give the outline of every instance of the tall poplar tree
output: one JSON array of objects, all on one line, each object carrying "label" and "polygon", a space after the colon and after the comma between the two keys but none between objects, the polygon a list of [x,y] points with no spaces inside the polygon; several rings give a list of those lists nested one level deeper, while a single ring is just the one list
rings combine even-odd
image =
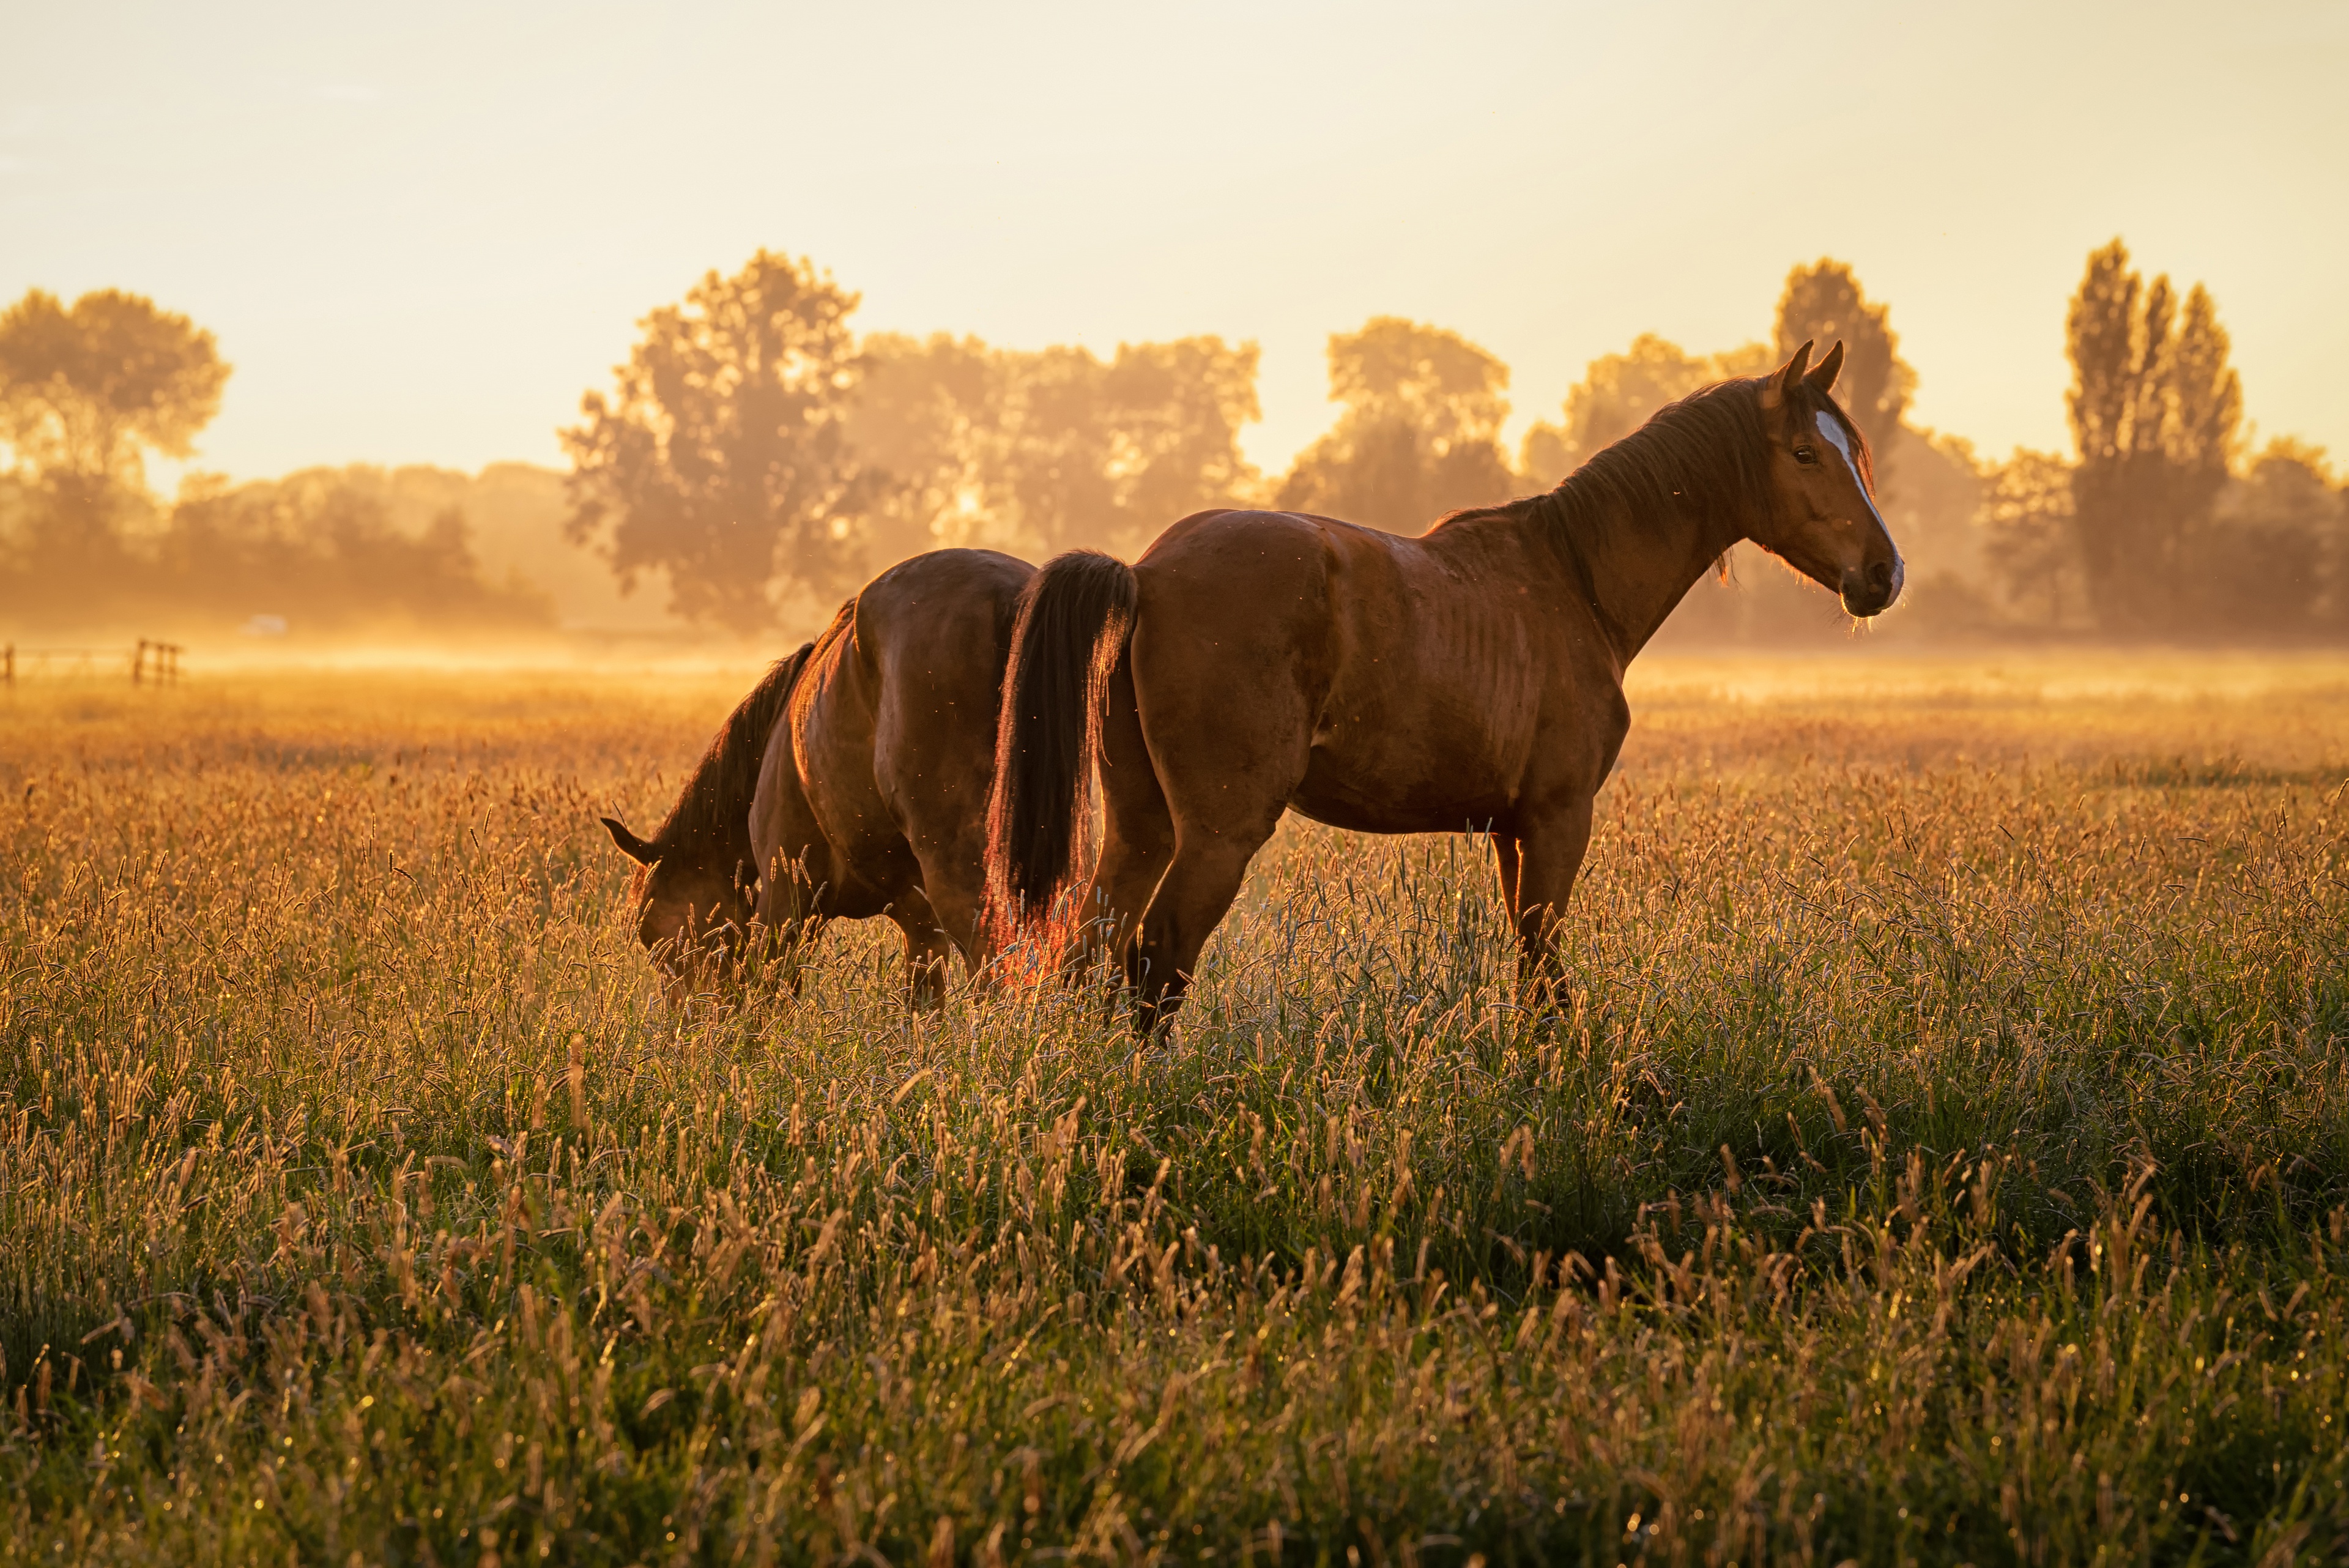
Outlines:
[{"label": "tall poplar tree", "polygon": [[2089,601],[2098,622],[2107,631],[2137,633],[2180,630],[2196,617],[2189,569],[2196,535],[2209,526],[2241,416],[2240,379],[2229,363],[2229,341],[2207,289],[2197,283],[2180,306],[2166,275],[2147,285],[2118,238],[2092,254],[2067,315],[2065,341],[2075,374],[2066,408],[2079,459],[2073,483],[2075,521]]}]

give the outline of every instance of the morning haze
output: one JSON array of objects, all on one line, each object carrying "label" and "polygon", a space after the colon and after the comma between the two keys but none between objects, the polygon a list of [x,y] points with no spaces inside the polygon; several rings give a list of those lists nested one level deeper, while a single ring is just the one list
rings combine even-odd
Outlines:
[{"label": "morning haze", "polygon": [[1195,5],[16,5],[0,25],[0,1563],[1264,1568],[2349,1563],[2349,316],[2340,301],[2349,4]]}]

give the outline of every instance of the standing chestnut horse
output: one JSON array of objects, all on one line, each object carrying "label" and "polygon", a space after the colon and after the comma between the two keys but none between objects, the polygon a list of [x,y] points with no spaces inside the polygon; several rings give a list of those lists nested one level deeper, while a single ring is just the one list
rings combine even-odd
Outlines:
[{"label": "standing chestnut horse", "polygon": [[1899,594],[1903,564],[1872,501],[1867,443],[1829,394],[1844,354],[1839,343],[1811,370],[1808,344],[1775,373],[1714,386],[1669,406],[1545,494],[1449,515],[1416,539],[1297,514],[1220,510],[1191,515],[1166,530],[1132,568],[1096,552],[1070,552],[1045,566],[1025,593],[1005,685],[988,861],[997,896],[1019,921],[1042,921],[1066,890],[1089,816],[1086,783],[1098,761],[1107,835],[1079,908],[1095,936],[1088,951],[1120,962],[1146,1030],[1178,1006],[1206,941],[1237,894],[1249,861],[1288,808],[1339,827],[1382,834],[1485,830],[1495,843],[1502,890],[1519,936],[1521,983],[1538,987],[1550,974],[1552,934],[1589,841],[1594,803],[1629,727],[1624,670],[1704,570],[1746,538],[1838,594],[1850,615],[1874,617]]},{"label": "standing chestnut horse", "polygon": [[822,637],[776,665],[724,723],[663,825],[648,841],[605,817],[616,844],[640,865],[631,887],[640,935],[676,998],[730,971],[754,926],[787,955],[814,938],[826,919],[888,915],[905,935],[913,1000],[936,1002],[949,950],[959,950],[975,971],[986,962],[985,808],[993,769],[1000,682],[1019,594],[1034,569],[997,552],[954,549],[919,556],[885,572],[843,605]]}]

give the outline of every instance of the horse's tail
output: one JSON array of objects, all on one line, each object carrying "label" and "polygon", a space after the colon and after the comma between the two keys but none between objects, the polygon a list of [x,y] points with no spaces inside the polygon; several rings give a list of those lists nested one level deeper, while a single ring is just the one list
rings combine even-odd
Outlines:
[{"label": "horse's tail", "polygon": [[1001,919],[1019,929],[1050,917],[1054,899],[1072,877],[1081,846],[1090,853],[1092,775],[1099,753],[1105,684],[1132,636],[1138,586],[1132,567],[1099,551],[1079,548],[1052,558],[1035,576],[1021,593],[1003,686],[994,781],[988,806],[988,868],[990,897]]}]

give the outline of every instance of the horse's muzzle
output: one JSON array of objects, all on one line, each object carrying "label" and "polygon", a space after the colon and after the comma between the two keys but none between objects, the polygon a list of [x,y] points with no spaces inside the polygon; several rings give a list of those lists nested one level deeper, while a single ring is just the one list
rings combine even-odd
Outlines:
[{"label": "horse's muzzle", "polygon": [[1843,607],[1853,617],[1868,618],[1879,614],[1897,599],[1903,585],[1905,573],[1903,562],[1896,556],[1890,559],[1847,569],[1841,579],[1840,593]]}]

